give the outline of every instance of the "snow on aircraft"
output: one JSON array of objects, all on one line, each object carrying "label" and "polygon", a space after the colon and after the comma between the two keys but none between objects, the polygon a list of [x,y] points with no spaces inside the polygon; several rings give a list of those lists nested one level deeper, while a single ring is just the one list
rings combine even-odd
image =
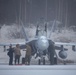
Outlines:
[{"label": "snow on aircraft", "polygon": [[[40,57],[41,59],[38,60],[38,64],[40,65],[41,64],[41,60],[45,66],[45,57],[43,57],[47,54],[51,65],[57,64],[57,59],[58,57],[56,53],[56,50],[60,50],[59,55],[62,59],[65,59],[67,57],[67,53],[65,51],[69,50],[63,47],[66,45],[71,45],[72,46],[72,50],[75,51],[76,51],[75,44],[76,46],[76,43],[66,43],[58,42],[54,42],[49,38],[48,37],[43,35],[39,36],[39,31],[40,33],[39,26],[40,25],[37,25],[36,30],[36,34],[34,39],[30,40],[29,39],[26,33],[26,30],[23,28],[25,28],[22,22],[21,21],[23,33],[25,38],[25,42],[23,43],[19,43],[20,44],[20,48],[25,48],[25,45],[28,44],[31,46],[32,50],[32,55],[35,55],[36,53],[36,57]],[[54,28],[55,22],[54,20],[50,33],[50,36]],[[5,43],[7,44],[1,44],[0,42],[0,46],[4,46],[4,50],[5,48],[5,46],[9,46],[10,44]],[[44,32],[46,32],[47,35],[47,24],[46,22]],[[16,45],[17,43],[11,43],[12,45]],[[57,57],[54,57],[55,56]]]}]

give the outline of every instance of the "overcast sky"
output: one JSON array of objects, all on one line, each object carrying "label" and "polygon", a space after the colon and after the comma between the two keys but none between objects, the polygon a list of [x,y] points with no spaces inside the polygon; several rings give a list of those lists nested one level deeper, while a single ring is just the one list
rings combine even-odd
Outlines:
[{"label": "overcast sky", "polygon": [[[23,21],[24,25],[26,23],[35,23],[39,21],[45,21],[43,20],[48,21],[50,21],[57,20],[63,23],[64,24],[71,25],[75,25],[76,23],[76,0],[4,0],[0,0],[0,23],[3,24],[9,24],[17,22],[17,23],[19,22],[19,18]],[[45,2],[47,1],[47,3]]]}]

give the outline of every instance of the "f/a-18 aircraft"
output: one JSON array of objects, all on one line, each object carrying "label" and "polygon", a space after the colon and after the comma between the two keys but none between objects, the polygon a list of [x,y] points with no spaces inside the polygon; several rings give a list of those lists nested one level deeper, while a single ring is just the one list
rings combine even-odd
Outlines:
[{"label": "f/a-18 aircraft", "polygon": [[[25,42],[23,43],[19,43],[21,48],[25,48],[25,45],[28,44],[31,46],[32,50],[32,55],[35,55],[36,53],[36,57],[40,57],[41,59],[38,60],[39,64],[41,64],[42,59],[43,60],[43,64],[45,64],[45,57],[43,57],[47,54],[51,65],[57,64],[57,62],[55,61],[57,58],[56,50],[60,50],[59,55],[62,59],[64,59],[68,56],[67,55],[65,51],[69,50],[63,47],[66,45],[71,45],[72,46],[72,50],[75,51],[76,51],[75,47],[76,43],[66,43],[58,42],[54,42],[49,38],[48,37],[43,35],[39,36],[39,31],[40,33],[39,26],[40,25],[37,25],[36,30],[36,34],[34,39],[30,40],[29,39],[26,33],[25,27],[24,26],[22,22],[21,22],[23,33],[25,38]],[[54,20],[50,33],[51,34],[55,24],[55,22]],[[44,30],[47,34],[47,24],[46,22],[44,29]],[[0,44],[0,46],[4,46],[5,49],[5,46],[11,45],[9,44]],[[18,43],[11,43],[12,45],[16,45]]]}]

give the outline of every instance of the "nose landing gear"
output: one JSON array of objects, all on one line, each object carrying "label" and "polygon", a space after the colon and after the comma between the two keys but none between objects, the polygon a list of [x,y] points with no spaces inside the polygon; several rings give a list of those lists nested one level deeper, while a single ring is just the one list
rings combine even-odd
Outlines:
[{"label": "nose landing gear", "polygon": [[43,65],[45,65],[45,57],[43,57],[42,60],[40,59],[38,59],[38,65],[42,65],[41,64],[42,61]]}]

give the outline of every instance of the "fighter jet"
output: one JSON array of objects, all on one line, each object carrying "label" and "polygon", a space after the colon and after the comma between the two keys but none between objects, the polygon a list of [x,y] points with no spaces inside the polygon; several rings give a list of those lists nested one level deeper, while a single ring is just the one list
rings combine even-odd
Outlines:
[{"label": "fighter jet", "polygon": [[[51,65],[57,64],[57,59],[58,57],[56,53],[56,50],[60,50],[59,55],[62,59],[65,59],[67,57],[67,53],[65,51],[69,50],[65,48],[64,49],[64,45],[71,45],[72,46],[72,50],[75,51],[76,51],[75,47],[76,43],[66,43],[58,42],[54,42],[48,37],[47,36],[47,23],[45,23],[45,26],[43,31],[46,32],[46,35],[40,35],[39,37],[39,32],[40,34],[41,30],[39,30],[39,25],[37,25],[36,30],[36,34],[34,38],[35,39],[32,39],[30,40],[27,35],[26,32],[25,28],[22,22],[21,22],[23,33],[25,38],[25,42],[23,43],[19,43],[20,44],[20,48],[25,48],[25,45],[28,44],[31,46],[32,50],[32,55],[35,55],[36,53],[36,59],[38,57],[42,58],[38,60],[38,64],[40,65],[42,60],[44,66],[45,64],[45,57],[44,56],[48,55],[49,60]],[[50,33],[50,36],[52,32],[55,24],[55,21],[54,20]],[[5,46],[9,46],[11,44],[1,44],[0,42],[0,46],[4,46],[4,50],[5,48]],[[12,45],[16,45],[17,43],[11,43]],[[57,57],[54,57],[55,56]]]}]

